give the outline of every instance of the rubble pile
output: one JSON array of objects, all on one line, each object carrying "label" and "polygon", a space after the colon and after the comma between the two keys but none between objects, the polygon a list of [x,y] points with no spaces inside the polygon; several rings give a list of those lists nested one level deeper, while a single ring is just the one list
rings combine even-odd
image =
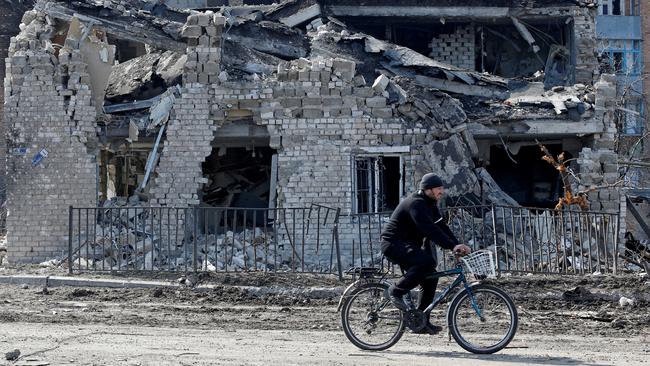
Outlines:
[{"label": "rubble pile", "polygon": [[[616,226],[615,217],[543,210],[538,211],[516,208],[495,207],[495,213],[488,207],[477,206],[470,208],[447,208],[447,223],[461,243],[465,243],[474,250],[486,249],[496,253],[499,269],[507,271],[529,272],[604,273],[614,258],[613,244]],[[373,241],[372,252],[366,238],[361,237],[365,249],[361,257],[357,250],[355,265],[379,265],[383,259],[378,243]],[[453,254],[436,246],[439,270],[454,263]],[[388,215],[382,221],[381,226],[385,225]],[[369,229],[363,227],[364,232]]]},{"label": "rubble pile", "polygon": [[576,212],[557,212],[550,210],[536,210],[496,208],[494,212],[490,210],[481,216],[469,215],[466,211],[451,219],[451,224],[464,240],[474,249],[488,249],[497,253],[500,268],[521,271],[570,272],[593,273],[607,267],[614,257],[613,246],[617,225],[615,216],[607,216],[584,214]]},{"label": "rubble pile", "polygon": [[[72,261],[75,269],[108,271],[131,270],[187,271],[195,268],[204,271],[270,271],[281,272],[299,268],[307,272],[318,272],[329,271],[330,250],[303,257],[305,248],[312,250],[316,244],[315,228],[305,230],[302,238],[295,238],[296,233],[300,234],[303,228],[279,220],[274,224],[261,224],[254,228],[228,230],[228,226],[211,227],[206,235],[202,227],[194,228],[192,223],[179,232],[174,232],[171,227],[163,226],[167,214],[176,219],[190,217],[189,221],[193,220],[192,210],[170,213],[149,207],[147,202],[140,201],[136,195],[128,199],[118,198],[108,200],[100,210],[95,211],[82,211],[75,217],[80,223],[81,232],[76,236],[73,246]],[[43,263],[43,265],[67,265],[67,257],[61,257]],[[229,216],[223,219],[232,221],[235,213],[231,211]],[[296,240],[303,248],[298,250]]]},{"label": "rubble pile", "polygon": [[622,257],[625,261],[626,268],[635,271],[641,271],[645,270],[646,274],[650,272],[650,240],[645,239],[637,240],[631,232],[627,232],[624,237],[625,241]]}]

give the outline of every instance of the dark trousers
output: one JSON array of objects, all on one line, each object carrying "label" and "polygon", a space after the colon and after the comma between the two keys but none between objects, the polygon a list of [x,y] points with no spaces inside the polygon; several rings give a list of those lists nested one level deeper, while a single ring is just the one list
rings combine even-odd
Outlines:
[{"label": "dark trousers", "polygon": [[419,285],[422,287],[422,294],[418,309],[423,311],[433,300],[438,281],[438,279],[426,279],[426,277],[436,272],[436,261],[433,256],[431,246],[425,243],[425,250],[420,246],[416,246],[409,243],[396,240],[382,240],[382,251],[385,257],[395,264],[399,265],[405,274],[397,281],[393,290],[393,295],[402,296]]}]

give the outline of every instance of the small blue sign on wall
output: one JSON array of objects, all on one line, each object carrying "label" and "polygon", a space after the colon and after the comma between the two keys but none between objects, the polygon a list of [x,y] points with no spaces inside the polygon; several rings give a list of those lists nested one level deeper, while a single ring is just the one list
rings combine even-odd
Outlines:
[{"label": "small blue sign on wall", "polygon": [[44,148],[43,148],[33,157],[32,162],[32,166],[34,167],[38,165],[42,160],[48,156],[48,151]]},{"label": "small blue sign on wall", "polygon": [[15,156],[25,156],[27,152],[27,148],[25,147],[18,147],[16,148],[12,148],[11,150],[11,154]]}]

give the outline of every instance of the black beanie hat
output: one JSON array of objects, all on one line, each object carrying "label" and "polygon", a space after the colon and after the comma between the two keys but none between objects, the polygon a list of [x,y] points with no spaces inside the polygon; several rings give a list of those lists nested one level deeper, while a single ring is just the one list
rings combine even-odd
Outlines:
[{"label": "black beanie hat", "polygon": [[442,187],[443,183],[442,179],[438,176],[432,173],[428,173],[423,176],[420,183],[420,189],[423,190],[438,187]]}]

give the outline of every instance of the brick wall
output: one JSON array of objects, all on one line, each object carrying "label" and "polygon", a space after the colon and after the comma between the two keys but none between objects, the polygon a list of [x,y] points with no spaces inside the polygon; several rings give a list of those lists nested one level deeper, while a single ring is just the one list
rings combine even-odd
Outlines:
[{"label": "brick wall", "polygon": [[[210,58],[218,53],[220,28],[208,30],[213,23],[222,26],[223,20],[200,15],[188,22],[184,35],[188,40],[188,57],[181,96],[175,100],[152,190],[153,204],[180,207],[198,204],[198,191],[205,182],[200,165],[212,150],[210,143],[216,130],[229,120],[229,115],[246,111],[252,114],[254,122],[267,128],[271,138],[270,146],[278,151],[278,202],[281,207],[303,207],[313,202],[341,208],[344,214],[352,211],[351,156],[364,148],[394,146],[410,146],[410,152],[403,155],[405,193],[413,192],[421,175],[432,170],[425,151],[433,136],[440,136],[447,117],[434,123],[411,122],[400,115],[401,111],[387,103],[387,92],[369,86],[357,76],[355,62],[339,59],[303,59],[281,63],[276,74],[259,81],[225,81],[219,78],[219,62]],[[25,154],[12,154],[8,160],[11,179],[9,186],[9,256],[12,261],[37,261],[61,253],[66,247],[68,205],[95,206],[96,174],[95,153],[87,149],[86,141],[95,137],[95,113],[88,85],[86,66],[75,50],[64,47],[58,58],[47,52],[42,40],[19,38],[12,46],[7,96],[7,124],[10,128],[9,148],[27,149]],[[343,222],[341,226],[341,242],[350,244],[357,234],[354,222]],[[600,155],[584,153],[581,157],[594,163],[594,174],[610,172],[600,170]],[[47,148],[49,156],[36,166],[31,166],[32,157],[42,148]],[[607,126],[596,149],[607,150],[612,133]],[[48,31],[43,18],[34,25],[37,34]],[[606,98],[611,89],[601,84],[597,98]],[[594,31],[585,24],[579,25],[583,36]],[[589,63],[589,50],[585,50],[579,61]],[[596,106],[601,112],[610,106],[602,103]],[[606,115],[602,112],[596,117],[605,120]],[[434,98],[451,98],[441,93]]]},{"label": "brick wall", "polygon": [[[47,44],[51,30],[43,16],[34,14],[34,19],[27,25],[28,31],[22,32],[10,46],[7,67],[7,87],[5,91],[5,114],[8,133],[7,143],[10,150],[7,161],[7,205],[8,209],[7,226],[8,259],[12,262],[36,262],[60,255],[67,249],[68,223],[67,206],[94,206],[96,202],[96,166],[93,153],[88,151],[86,141],[96,138],[95,122],[96,112],[93,105],[86,66],[79,51],[65,47],[60,50],[58,58],[48,51]],[[39,164],[32,164],[33,159],[42,149],[46,149],[48,154]]]},{"label": "brick wall", "polygon": [[575,60],[576,64],[575,71],[575,82],[578,83],[590,84],[594,83],[595,76],[594,71],[598,69],[598,63],[595,52],[596,48],[595,19],[596,9],[580,8],[576,8],[573,12],[574,36],[574,46],[572,52],[576,53]]},{"label": "brick wall", "polygon": [[[579,189],[583,191],[589,191],[588,195],[591,211],[597,211],[618,212],[620,201],[620,188],[613,186],[619,180],[618,163],[617,165],[618,156],[614,149],[617,134],[615,110],[617,93],[616,89],[617,81],[615,75],[603,75],[595,85],[596,93],[595,107],[596,112],[593,118],[602,122],[604,127],[603,132],[594,136],[594,144],[590,147],[585,147],[581,150],[578,160],[581,181]],[[590,191],[591,187],[600,187]]]},{"label": "brick wall", "polygon": [[[19,31],[19,26],[22,16],[22,8],[3,2],[0,5],[0,80],[4,80],[5,74],[5,59],[7,56],[11,37],[16,35]],[[6,149],[6,143],[4,137],[0,141],[0,187],[4,187],[5,183]],[[4,103],[0,103],[0,136],[4,136],[5,131],[4,124],[4,119],[3,115]],[[0,101],[4,101],[4,88],[0,88]],[[4,192],[0,188],[0,199],[4,198]]]},{"label": "brick wall", "polygon": [[475,29],[471,24],[464,26],[456,26],[454,33],[445,34],[441,34],[434,38],[429,45],[431,50],[430,57],[437,61],[450,64],[462,68],[473,70],[475,69]]}]

